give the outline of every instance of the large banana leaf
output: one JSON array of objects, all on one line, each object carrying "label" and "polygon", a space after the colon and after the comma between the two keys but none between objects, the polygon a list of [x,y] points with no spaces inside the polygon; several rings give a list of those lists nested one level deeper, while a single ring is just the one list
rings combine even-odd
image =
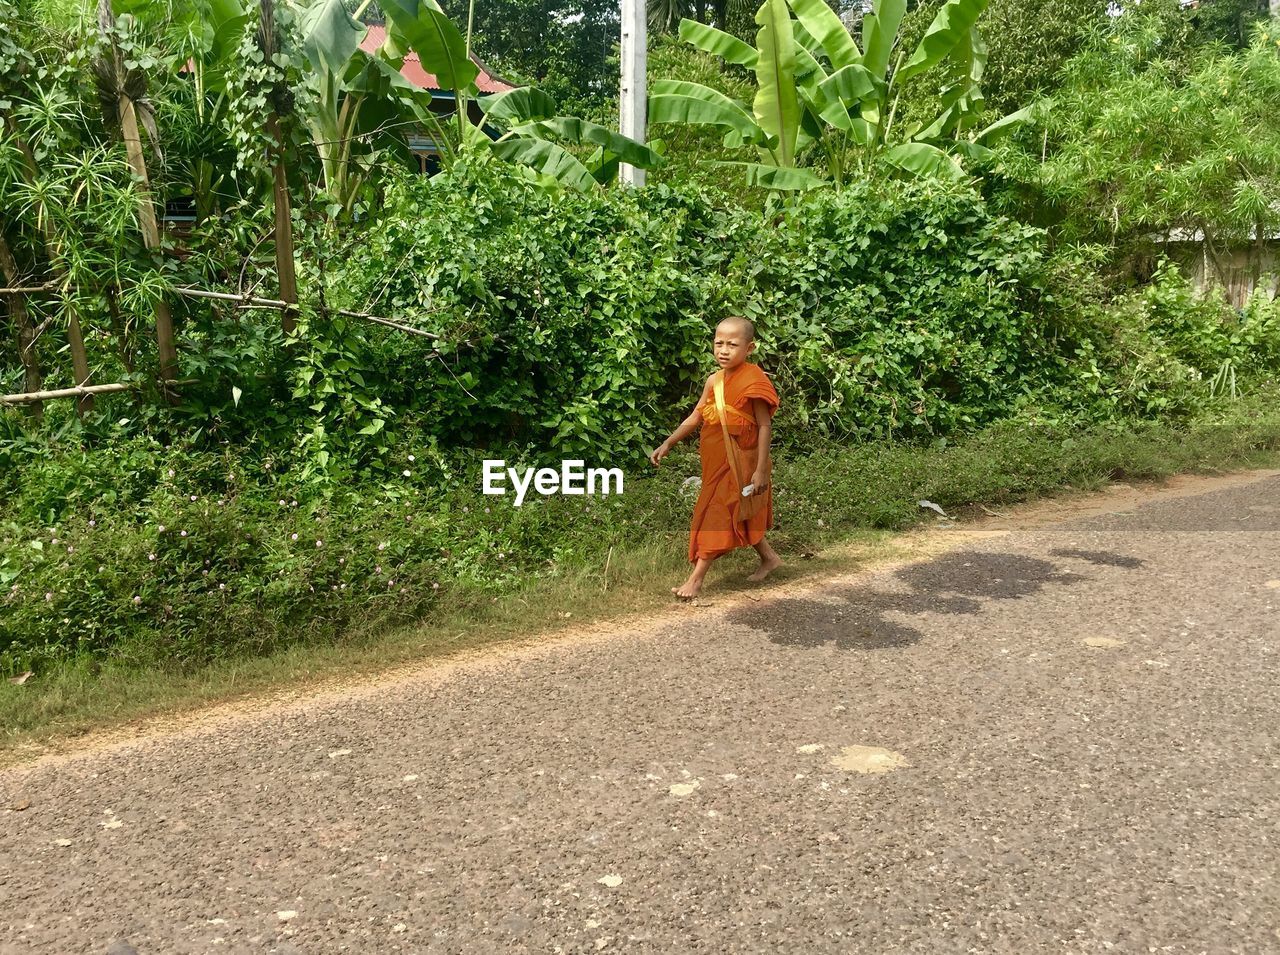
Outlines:
[{"label": "large banana leaf", "polygon": [[966,40],[970,31],[987,5],[988,0],[949,0],[939,12],[910,58],[897,73],[895,80],[904,80],[930,69],[949,55],[959,43]]},{"label": "large banana leaf", "polygon": [[875,5],[873,12],[863,17],[862,34],[864,54],[862,62],[877,79],[885,80],[890,58],[906,8],[906,0],[880,0]]},{"label": "large banana leaf", "polygon": [[977,164],[989,162],[997,155],[994,151],[985,146],[962,139],[954,143],[954,151],[971,162]]},{"label": "large banana leaf", "polygon": [[703,51],[721,58],[727,62],[751,69],[755,68],[758,54],[756,50],[740,39],[713,27],[686,18],[681,20],[679,27],[680,39]]},{"label": "large banana leaf", "polygon": [[661,80],[654,83],[648,103],[649,123],[680,123],[719,126],[730,130],[746,143],[763,144],[767,137],[764,131],[740,104],[719,92],[699,84],[683,81]]},{"label": "large banana leaf", "polygon": [[432,0],[380,0],[380,8],[417,54],[424,69],[434,74],[443,87],[448,90],[465,91],[472,86],[478,74],[478,67],[467,55],[466,42],[459,30]]},{"label": "large banana leaf", "polygon": [[586,192],[598,184],[588,168],[561,146],[545,139],[521,136],[492,142],[491,147],[494,154],[507,161],[527,166],[552,178],[561,183]]},{"label": "large banana leaf", "polygon": [[551,97],[536,87],[520,87],[515,89],[479,98],[478,103],[488,119],[501,121],[512,126],[537,120],[548,119],[556,114],[555,104]]},{"label": "large banana leaf", "polygon": [[578,145],[596,145],[625,163],[642,168],[650,168],[659,164],[662,160],[658,154],[648,147],[606,127],[573,116],[559,116],[515,129],[518,134],[525,134],[534,128],[545,136],[549,134]]},{"label": "large banana leaf", "polygon": [[853,111],[865,99],[876,95],[878,87],[867,70],[858,63],[838,70],[814,86],[806,84],[802,88],[802,94],[808,106],[830,125],[847,132],[852,132],[855,118]]},{"label": "large banana leaf", "polygon": [[975,25],[956,46],[946,61],[946,66],[952,79],[941,91],[939,97],[940,111],[936,119],[924,129],[910,137],[917,140],[930,141],[945,138],[956,139],[961,131],[972,127],[982,113],[985,100],[979,84],[987,61],[987,47]]},{"label": "large banana leaf", "polygon": [[745,172],[747,183],[779,190],[801,190],[821,187],[829,185],[828,181],[821,178],[810,170],[805,168],[785,167],[756,163],[725,161],[716,164],[740,168]]},{"label": "large banana leaf", "polygon": [[852,109],[862,101],[875,95],[880,87],[872,73],[864,65],[854,64],[835,71],[821,85],[823,92],[828,96],[844,105],[848,109]]},{"label": "large banana leaf", "polygon": [[301,19],[304,52],[314,71],[323,70],[335,75],[343,74],[365,35],[367,28],[351,16],[342,0],[320,0],[312,6],[306,9]]},{"label": "large banana leaf", "polygon": [[818,42],[830,61],[833,68],[838,69],[859,62],[860,54],[857,45],[842,22],[825,0],[789,0],[790,6],[804,30]]},{"label": "large banana leaf", "polygon": [[963,171],[951,156],[934,146],[924,143],[914,142],[899,145],[884,151],[881,157],[886,163],[912,176],[919,177],[935,176],[950,179],[963,179]]},{"label": "large banana leaf", "polygon": [[984,145],[989,145],[1006,135],[1031,118],[1032,107],[1024,107],[997,120],[977,133],[973,138],[973,142]]},{"label": "large banana leaf", "polygon": [[811,52],[798,45],[795,49],[796,57],[796,69],[795,74],[797,87],[811,93],[827,80],[828,75]]},{"label": "large banana leaf", "polygon": [[805,27],[801,21],[795,20],[793,24],[793,33],[798,47],[802,48],[815,56],[824,55],[821,44]]},{"label": "large banana leaf", "polygon": [[248,17],[246,10],[238,0],[209,0],[207,9],[201,10],[200,5],[192,5],[193,10],[205,14],[204,25],[208,31],[206,38],[210,55],[213,61],[217,62],[230,57],[236,50],[239,44],[239,40]]},{"label": "large banana leaf", "polygon": [[757,12],[755,19],[760,28],[757,33],[758,60],[755,69],[757,80],[757,93],[753,105],[757,123],[775,143],[773,147],[775,164],[788,167],[794,165],[796,143],[801,117],[801,106],[797,95],[795,78],[796,60],[796,45],[792,31],[790,14],[785,0],[765,0]]}]

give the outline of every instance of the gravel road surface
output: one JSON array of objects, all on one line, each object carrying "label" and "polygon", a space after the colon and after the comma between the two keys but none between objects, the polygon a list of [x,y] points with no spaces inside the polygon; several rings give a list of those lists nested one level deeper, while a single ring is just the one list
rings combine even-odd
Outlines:
[{"label": "gravel road surface", "polygon": [[0,772],[0,951],[7,953],[348,952],[869,952],[1280,952],[1280,785],[1280,475],[1203,485],[1197,495],[1153,493],[1122,510],[957,535],[962,545],[930,562],[716,598],[628,632],[571,636],[305,702]]}]

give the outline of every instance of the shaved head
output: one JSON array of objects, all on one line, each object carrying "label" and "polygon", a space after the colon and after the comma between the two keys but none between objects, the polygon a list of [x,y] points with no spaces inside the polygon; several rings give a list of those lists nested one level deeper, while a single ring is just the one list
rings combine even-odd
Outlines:
[{"label": "shaved head", "polygon": [[732,316],[724,319],[717,325],[717,330],[723,329],[727,330],[731,329],[743,335],[746,341],[750,342],[754,341],[755,335],[755,328],[754,323],[744,317],[736,316]]}]

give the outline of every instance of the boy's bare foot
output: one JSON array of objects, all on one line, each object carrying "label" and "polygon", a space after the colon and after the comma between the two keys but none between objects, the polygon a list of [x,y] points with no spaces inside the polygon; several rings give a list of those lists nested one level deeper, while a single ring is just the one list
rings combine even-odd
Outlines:
[{"label": "boy's bare foot", "polygon": [[673,594],[683,600],[690,600],[699,595],[702,579],[692,575],[681,586],[671,588]]},{"label": "boy's bare foot", "polygon": [[762,558],[758,569],[747,578],[752,582],[760,582],[764,580],[775,570],[782,565],[782,561],[775,553],[767,558]]}]

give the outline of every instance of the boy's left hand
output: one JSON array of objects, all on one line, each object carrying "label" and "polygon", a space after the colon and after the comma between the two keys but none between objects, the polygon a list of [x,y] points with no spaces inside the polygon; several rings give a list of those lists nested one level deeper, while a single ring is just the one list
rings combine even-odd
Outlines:
[{"label": "boy's left hand", "polygon": [[750,483],[753,485],[753,496],[760,494],[768,489],[768,472],[765,470],[757,469],[752,476]]}]

